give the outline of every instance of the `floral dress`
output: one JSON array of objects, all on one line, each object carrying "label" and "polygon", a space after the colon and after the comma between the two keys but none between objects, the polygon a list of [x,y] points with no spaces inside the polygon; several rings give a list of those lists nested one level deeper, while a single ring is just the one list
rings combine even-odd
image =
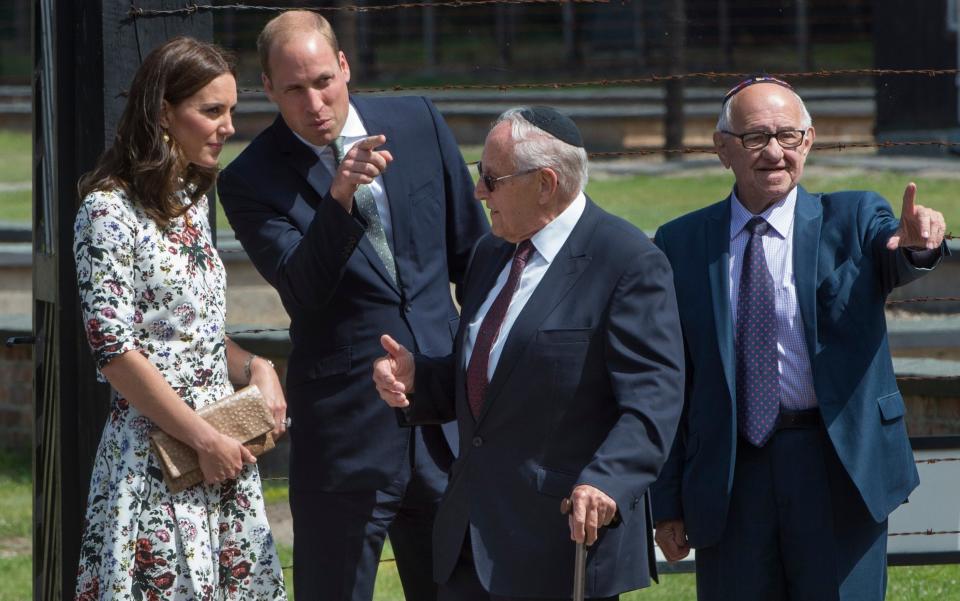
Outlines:
[{"label": "floral dress", "polygon": [[[200,484],[174,495],[167,489],[148,438],[153,423],[114,391],[108,418],[95,459],[84,524],[76,593],[76,600],[125,599],[154,601],[193,600],[285,600],[282,572],[265,511],[260,478],[255,465],[246,465],[239,478],[215,485]],[[225,270],[210,240],[206,197],[162,230],[120,191],[94,192],[85,199],[76,218],[74,249],[86,333],[98,367],[98,379],[105,381],[100,369],[112,359],[128,351],[140,352],[154,365],[187,404],[196,410],[233,391],[228,379],[225,352]]]}]

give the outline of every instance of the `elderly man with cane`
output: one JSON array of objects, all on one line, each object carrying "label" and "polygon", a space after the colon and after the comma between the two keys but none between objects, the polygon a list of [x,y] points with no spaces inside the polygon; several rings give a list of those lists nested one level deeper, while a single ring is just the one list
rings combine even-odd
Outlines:
[{"label": "elderly man with cane", "polygon": [[509,110],[501,115],[486,139],[475,193],[490,209],[493,234],[480,239],[468,267],[460,326],[451,356],[439,357],[414,356],[389,336],[381,338],[387,354],[374,364],[374,380],[381,395],[409,425],[457,420],[462,444],[434,525],[434,574],[443,600],[569,599],[574,583],[575,542],[587,544],[585,590],[588,598],[614,599],[622,592],[647,586],[655,571],[647,490],[659,473],[675,431],[683,392],[683,353],[671,271],[662,253],[635,227],[603,211],[583,194],[588,164],[580,133],[570,119],[545,106]]}]

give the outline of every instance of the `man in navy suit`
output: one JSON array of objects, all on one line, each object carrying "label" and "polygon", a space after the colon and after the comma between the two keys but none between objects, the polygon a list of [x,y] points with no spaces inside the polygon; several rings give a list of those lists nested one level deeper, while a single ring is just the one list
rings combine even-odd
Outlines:
[{"label": "man in navy suit", "polygon": [[579,132],[570,119],[545,106],[504,112],[486,138],[475,195],[490,208],[493,234],[479,241],[467,271],[461,326],[451,355],[412,354],[390,335],[382,338],[388,354],[374,365],[374,378],[381,396],[393,407],[402,408],[409,424],[457,421],[463,443],[434,527],[434,572],[443,601],[571,598],[576,540],[589,545],[585,585],[587,598],[614,598],[621,592],[646,586],[656,573],[647,491],[667,456],[682,402],[683,356],[671,272],[663,254],[634,226],[602,210],[583,194],[588,163]]},{"label": "man in navy suit", "polygon": [[221,174],[218,189],[235,234],[260,273],[277,289],[290,317],[292,347],[286,381],[291,426],[290,495],[295,542],[293,578],[298,598],[318,600],[370,600],[385,534],[389,534],[407,599],[426,600],[437,596],[430,569],[430,527],[444,487],[451,451],[438,426],[409,429],[399,427],[397,416],[378,399],[370,378],[371,363],[380,354],[379,335],[385,331],[421,353],[449,353],[459,321],[449,284],[460,285],[473,243],[490,228],[482,209],[471,198],[472,182],[453,136],[432,104],[424,98],[365,98],[348,94],[349,66],[327,21],[312,11],[282,13],[266,25],[258,40],[265,91],[281,113]]},{"label": "man in navy suit", "polygon": [[798,185],[815,133],[808,113],[788,83],[759,75],[741,83],[726,96],[714,140],[721,163],[735,173],[734,191],[727,199],[663,225],[654,237],[673,267],[686,351],[687,383],[684,411],[670,457],[652,491],[657,541],[668,560],[679,560],[695,547],[699,601],[881,601],[885,595],[887,517],[919,483],[904,420],[904,402],[897,388],[887,341],[884,308],[888,292],[923,275],[940,260],[945,225],[941,214],[915,204],[916,186],[908,185],[899,222],[884,199],[870,192],[811,194]]}]

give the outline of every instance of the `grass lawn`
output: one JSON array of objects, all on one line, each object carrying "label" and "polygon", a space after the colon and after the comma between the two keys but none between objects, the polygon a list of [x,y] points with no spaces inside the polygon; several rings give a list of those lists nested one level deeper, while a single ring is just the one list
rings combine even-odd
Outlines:
[{"label": "grass lawn", "polygon": [[[667,220],[720,199],[729,193],[732,177],[717,166],[716,170],[667,176],[595,177],[588,188],[588,193],[609,210],[624,217],[646,231],[652,231]],[[30,552],[31,532],[32,491],[28,458],[0,453],[0,601],[20,601],[30,598],[32,559]],[[0,131],[0,221],[30,223],[31,195],[30,190],[10,189],[10,184],[30,182],[30,135]],[[890,568],[887,598],[891,601],[960,601],[960,565]],[[909,178],[897,173],[840,171],[818,168],[814,156],[804,178],[804,186],[811,191],[828,191],[844,189],[870,189],[885,195],[898,213],[903,188]],[[956,233],[960,227],[949,225],[960,223],[960,181],[947,178],[924,178],[918,180],[920,203],[935,207],[944,213],[949,227]],[[695,578],[689,574],[663,575],[660,585],[622,596],[623,601],[687,601],[695,598]],[[403,599],[395,564],[388,562],[381,565],[375,592],[376,601],[393,601]],[[265,494],[268,503],[286,503],[287,491],[284,483],[269,482]],[[225,148],[221,163],[228,164],[243,147],[245,143],[231,143]],[[292,549],[280,546],[282,565],[292,565]],[[479,156],[479,148],[469,147],[463,149],[467,161],[475,161]],[[291,571],[286,571],[288,589],[293,599]],[[228,226],[221,209],[218,222],[221,228]],[[392,550],[387,547],[384,557],[392,557]]]},{"label": "grass lawn", "polygon": [[0,601],[24,601],[30,598],[32,587],[32,563],[31,544],[32,522],[32,489],[29,456],[0,452]]},{"label": "grass lawn", "polygon": [[[30,552],[32,493],[28,457],[0,452],[0,601],[25,601],[30,598],[32,586],[32,558]],[[960,601],[960,565],[935,566],[892,567],[889,571],[888,601]],[[664,574],[659,585],[620,596],[623,601],[693,601],[695,597],[695,577],[691,574]],[[374,601],[404,601],[395,563],[387,561],[381,564],[375,588]],[[287,491],[285,483],[270,480],[264,488],[268,503],[287,503]],[[281,544],[278,549],[282,566],[292,566],[292,550],[290,546]],[[292,571],[288,569],[284,572],[289,598],[293,601]],[[382,556],[387,559],[394,557],[388,540]]]},{"label": "grass lawn", "polygon": [[[732,175],[718,167],[714,170],[676,175],[640,175],[620,177],[594,177],[588,187],[587,193],[608,210],[629,220],[645,231],[651,232],[668,220],[726,197],[732,184]],[[0,131],[0,220],[29,223],[31,214],[31,194],[29,190],[4,191],[2,184],[30,181],[30,139],[28,134]],[[815,155],[808,165],[803,182],[804,187],[811,192],[849,189],[877,191],[888,199],[898,214],[904,186],[910,179],[903,174],[887,172],[840,171],[818,167]],[[953,231],[960,229],[949,224],[960,224],[960,180],[932,177],[917,179],[919,189],[918,202],[936,208],[944,213],[949,228]],[[232,142],[225,145],[220,164],[229,164],[243,148],[247,142]],[[481,153],[477,146],[463,148],[466,161],[476,161]],[[218,228],[228,228],[228,221],[218,204]]]},{"label": "grass lawn", "polygon": [[31,180],[32,150],[32,141],[30,132],[24,132],[5,130],[0,129],[0,183],[25,182]]}]

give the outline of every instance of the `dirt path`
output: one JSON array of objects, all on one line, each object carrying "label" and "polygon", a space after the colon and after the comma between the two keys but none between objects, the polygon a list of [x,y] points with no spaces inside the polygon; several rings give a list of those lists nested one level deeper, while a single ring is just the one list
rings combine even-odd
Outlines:
[{"label": "dirt path", "polygon": [[268,519],[275,540],[278,545],[293,546],[292,518],[288,502],[270,504],[266,507]]}]

